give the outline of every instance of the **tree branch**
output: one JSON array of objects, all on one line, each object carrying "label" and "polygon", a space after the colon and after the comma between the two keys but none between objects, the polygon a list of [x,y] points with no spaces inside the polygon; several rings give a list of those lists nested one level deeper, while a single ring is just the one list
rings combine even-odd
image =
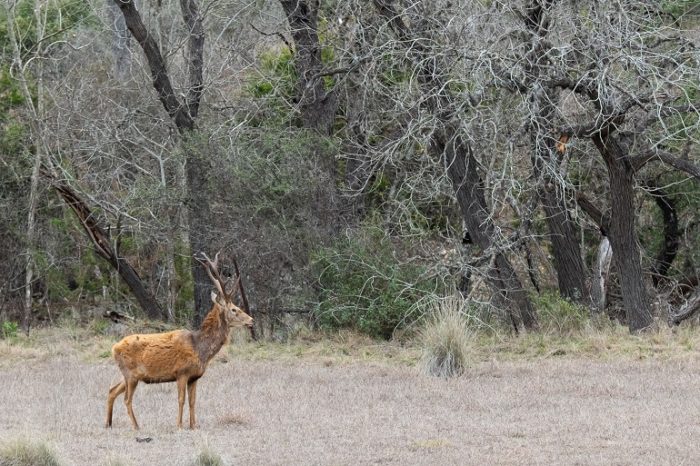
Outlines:
[{"label": "tree branch", "polygon": [[133,0],[114,0],[124,16],[128,28],[141,47],[147,59],[151,73],[154,87],[163,106],[175,123],[179,131],[183,132],[194,128],[194,121],[184,105],[176,96],[171,83],[164,60],[161,54],[157,43],[144,24]]}]

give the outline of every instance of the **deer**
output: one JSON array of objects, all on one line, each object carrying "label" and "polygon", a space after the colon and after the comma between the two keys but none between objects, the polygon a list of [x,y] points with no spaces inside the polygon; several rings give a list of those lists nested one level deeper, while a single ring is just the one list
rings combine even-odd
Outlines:
[{"label": "deer", "polygon": [[189,405],[189,428],[195,430],[195,406],[197,382],[204,374],[209,363],[228,340],[231,328],[247,326],[252,328],[253,318],[232,302],[235,294],[239,289],[244,296],[240,274],[236,262],[237,279],[234,289],[227,292],[227,284],[220,275],[218,265],[219,251],[212,262],[204,253],[194,257],[206,270],[215,288],[211,294],[212,305],[197,331],[182,329],[164,333],[146,334],[135,334],[127,336],[113,346],[112,354],[123,377],[121,381],[110,388],[107,401],[107,409],[106,428],[111,428],[114,400],[124,392],[124,402],[134,430],[140,429],[133,411],[132,405],[135,389],[140,381],[146,384],[176,382],[177,386],[179,405],[177,423],[178,430],[182,428],[183,409],[186,389]]}]

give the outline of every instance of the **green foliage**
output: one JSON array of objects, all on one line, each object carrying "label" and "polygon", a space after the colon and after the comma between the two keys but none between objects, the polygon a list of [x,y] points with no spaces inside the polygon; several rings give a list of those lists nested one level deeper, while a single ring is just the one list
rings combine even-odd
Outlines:
[{"label": "green foliage", "polygon": [[692,11],[697,12],[700,7],[700,0],[665,0],[661,2],[662,10],[666,13],[676,16],[688,13]]},{"label": "green foliage", "polygon": [[422,362],[423,368],[427,374],[440,377],[450,377],[462,375],[468,364],[469,344],[473,336],[468,321],[464,312],[466,304],[465,300],[460,297],[451,297],[449,298],[433,302],[427,318],[420,333],[420,340],[422,348]]},{"label": "green foliage", "polygon": [[0,330],[0,336],[4,339],[9,339],[16,338],[18,331],[19,327],[17,323],[12,321],[3,321]]},{"label": "green foliage", "polygon": [[45,442],[36,442],[24,440],[18,440],[5,444],[0,450],[0,466],[58,466],[61,464],[53,450]]},{"label": "green foliage", "polygon": [[261,77],[256,80],[252,80],[248,85],[247,90],[250,95],[257,98],[289,99],[294,95],[296,83],[298,78],[293,62],[293,57],[292,52],[285,48],[278,51],[272,50],[261,54],[259,59],[260,65]]},{"label": "green foliage", "polygon": [[396,329],[409,325],[418,317],[411,311],[417,301],[434,291],[435,286],[425,275],[425,270],[422,266],[398,258],[395,246],[380,228],[370,225],[343,238],[332,247],[322,248],[315,254],[314,265],[318,275],[321,297],[317,312],[317,318],[321,327],[330,329],[351,328],[376,338],[389,339]]},{"label": "green foliage", "polygon": [[[42,12],[42,16],[46,21],[44,33],[44,37],[51,37],[55,40],[60,40],[66,32],[80,25],[98,25],[98,19],[93,15],[89,4],[80,0],[58,0],[53,2],[47,2]],[[22,53],[34,53],[37,44],[36,39],[37,34],[36,27],[36,20],[34,10],[35,0],[20,0],[15,7],[15,28]],[[4,50],[10,50],[10,41],[8,17],[4,8],[0,12],[0,47]]]},{"label": "green foliage", "polygon": [[0,128],[0,149],[6,154],[14,159],[21,157],[28,141],[28,137],[29,131],[26,125],[15,119],[12,119]]},{"label": "green foliage", "polygon": [[411,73],[407,70],[402,67],[397,66],[387,68],[380,76],[380,81],[384,84],[388,86],[396,86],[403,83],[409,82],[411,78]]},{"label": "green foliage", "polygon": [[12,79],[9,70],[6,68],[0,71],[0,98],[0,112],[1,110],[3,115],[9,108],[18,106],[24,104],[24,98],[16,80]]},{"label": "green foliage", "polygon": [[583,306],[561,298],[558,293],[546,292],[538,295],[533,298],[533,303],[537,309],[540,328],[545,333],[552,333],[558,335],[567,335],[581,331],[590,325],[591,319],[590,310]]},{"label": "green foliage", "polygon": [[[267,108],[271,112],[264,114],[264,120],[252,121],[253,124],[260,124],[277,125],[286,124],[292,116],[289,106],[289,102],[294,100],[297,93],[297,85],[299,76],[294,63],[294,56],[288,48],[272,49],[261,54],[259,58],[260,67],[258,76],[250,80],[246,87],[247,93],[255,99],[267,99]],[[321,54],[322,63],[331,63],[334,59],[334,50],[330,47],[322,47]],[[323,81],[326,89],[331,89],[335,83],[333,76],[324,76]]]}]

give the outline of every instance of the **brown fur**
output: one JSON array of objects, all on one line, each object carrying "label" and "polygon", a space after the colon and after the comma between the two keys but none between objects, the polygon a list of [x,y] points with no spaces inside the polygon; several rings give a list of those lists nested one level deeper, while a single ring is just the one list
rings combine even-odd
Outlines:
[{"label": "brown fur", "polygon": [[106,427],[111,427],[114,400],[125,391],[125,404],[134,429],[138,430],[139,427],[132,409],[133,394],[138,382],[150,383],[177,382],[179,407],[177,425],[181,429],[186,387],[189,404],[190,428],[195,428],[195,406],[197,381],[204,373],[209,362],[227,341],[230,328],[235,326],[252,325],[252,318],[231,302],[228,296],[223,297],[212,294],[213,306],[205,318],[200,329],[195,331],[181,330],[156,334],[138,334],[127,336],[113,346],[112,351],[115,360],[125,379],[109,389]]}]

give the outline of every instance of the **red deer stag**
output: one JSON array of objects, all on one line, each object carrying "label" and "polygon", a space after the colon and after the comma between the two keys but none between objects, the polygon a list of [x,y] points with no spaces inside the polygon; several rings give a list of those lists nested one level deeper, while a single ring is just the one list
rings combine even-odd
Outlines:
[{"label": "red deer stag", "polygon": [[200,329],[195,331],[183,330],[154,334],[138,334],[127,336],[113,346],[112,351],[115,360],[125,379],[110,388],[107,403],[106,427],[111,427],[114,400],[125,391],[125,404],[134,429],[139,429],[132,407],[133,396],[137,385],[140,381],[148,384],[152,383],[177,382],[179,408],[177,426],[181,429],[186,387],[188,395],[190,428],[195,429],[195,406],[197,381],[204,373],[209,362],[227,341],[231,327],[252,326],[253,319],[233,303],[234,294],[241,286],[241,279],[239,274],[234,290],[226,292],[226,284],[222,279],[218,270],[218,252],[213,262],[202,252],[200,257],[195,257],[206,269],[217,291],[212,293],[212,307],[204,319]]}]

